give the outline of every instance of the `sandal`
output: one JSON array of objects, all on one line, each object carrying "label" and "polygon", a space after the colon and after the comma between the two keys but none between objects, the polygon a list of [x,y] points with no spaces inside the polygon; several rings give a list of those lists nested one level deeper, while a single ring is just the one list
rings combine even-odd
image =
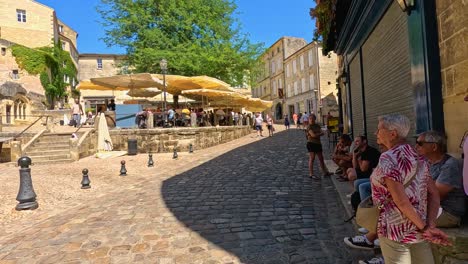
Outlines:
[{"label": "sandal", "polygon": [[310,178],[316,180],[320,180],[321,178],[319,176],[313,175],[309,175]]}]

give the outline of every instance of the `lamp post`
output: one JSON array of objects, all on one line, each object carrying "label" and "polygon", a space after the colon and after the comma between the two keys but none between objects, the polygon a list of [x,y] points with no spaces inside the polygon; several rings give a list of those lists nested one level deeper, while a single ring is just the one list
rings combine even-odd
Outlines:
[{"label": "lamp post", "polygon": [[163,107],[164,125],[162,126],[166,126],[168,121],[167,118],[167,109],[166,90],[166,85],[165,76],[167,72],[167,61],[166,59],[162,59],[160,62],[160,66],[163,76],[163,83],[164,89],[163,93],[164,99]]}]

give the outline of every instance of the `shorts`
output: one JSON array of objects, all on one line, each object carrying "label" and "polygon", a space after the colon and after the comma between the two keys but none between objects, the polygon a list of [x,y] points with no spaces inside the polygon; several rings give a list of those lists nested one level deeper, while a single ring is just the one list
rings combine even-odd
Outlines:
[{"label": "shorts", "polygon": [[256,125],[255,127],[256,131],[263,131],[262,126],[260,125]]},{"label": "shorts", "polygon": [[313,152],[314,153],[322,152],[323,151],[322,149],[322,145],[318,143],[308,142],[307,143],[307,149],[309,153]]},{"label": "shorts", "polygon": [[267,125],[268,130],[272,130],[272,125]]}]

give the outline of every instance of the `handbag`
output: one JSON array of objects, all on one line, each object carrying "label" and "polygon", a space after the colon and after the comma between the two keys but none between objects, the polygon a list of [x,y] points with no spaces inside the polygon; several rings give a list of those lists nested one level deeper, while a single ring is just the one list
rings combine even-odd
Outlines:
[{"label": "handbag", "polygon": [[[370,232],[377,233],[377,228],[378,220],[380,212],[384,205],[390,201],[390,197],[387,197],[383,203],[379,205],[374,205],[372,200],[372,196],[370,196],[365,199],[359,203],[356,213],[356,223],[360,226],[366,228]],[[417,166],[414,174],[408,182],[404,184],[404,188],[408,187],[415,178],[418,172],[418,166]]]}]

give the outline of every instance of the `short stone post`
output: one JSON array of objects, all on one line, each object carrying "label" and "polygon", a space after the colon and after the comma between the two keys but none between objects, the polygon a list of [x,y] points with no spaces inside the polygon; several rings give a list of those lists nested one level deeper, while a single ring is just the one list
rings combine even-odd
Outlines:
[{"label": "short stone post", "polygon": [[193,153],[193,145],[191,142],[189,145],[189,153]]},{"label": "short stone post", "polygon": [[148,165],[146,166],[150,167],[153,167],[154,165],[153,156],[150,152],[149,155]]},{"label": "short stone post", "polygon": [[87,189],[91,188],[90,183],[89,177],[88,174],[88,168],[87,170],[86,168],[82,170],[82,174],[83,174],[81,183],[82,185],[81,189]]},{"label": "short stone post", "polygon": [[22,157],[22,145],[21,141],[12,141],[10,144],[11,148],[10,157],[11,161],[13,161],[17,160]]},{"label": "short stone post", "polygon": [[121,163],[120,176],[125,176],[127,175],[127,171],[125,165],[126,161],[125,163],[125,160],[122,160]]},{"label": "short stone post", "polygon": [[33,210],[38,208],[38,204],[36,200],[36,195],[34,191],[31,176],[31,170],[29,167],[32,163],[30,157],[22,157],[18,160],[18,164],[20,167],[20,186],[18,194],[16,199],[20,203],[14,208],[19,211],[22,210]]},{"label": "short stone post", "polygon": [[177,159],[178,157],[177,149],[178,148],[174,147],[173,152],[173,159]]}]

